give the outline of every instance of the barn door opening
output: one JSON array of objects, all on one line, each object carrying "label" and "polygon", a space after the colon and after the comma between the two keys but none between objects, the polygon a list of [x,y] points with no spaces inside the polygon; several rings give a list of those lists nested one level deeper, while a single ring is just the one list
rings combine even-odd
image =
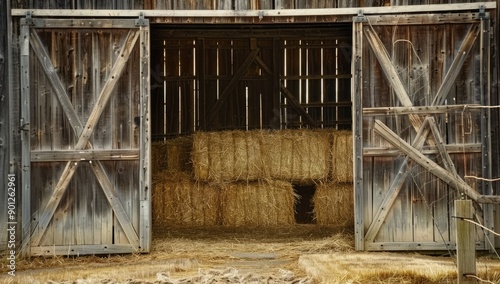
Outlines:
[{"label": "barn door opening", "polygon": [[[409,15],[359,16],[354,18],[353,73],[353,87],[355,160],[356,249],[361,250],[452,250],[455,245],[453,210],[453,201],[458,198],[476,199],[481,194],[492,194],[491,185],[483,180],[491,177],[489,113],[489,47],[490,30],[488,13],[481,11],[477,13]],[[476,219],[487,224],[493,221],[491,207],[476,204]],[[477,249],[487,249],[484,236],[478,233],[476,239]]]},{"label": "barn door opening", "polygon": [[35,255],[71,255],[148,252],[150,245],[149,103],[149,22],[144,19],[45,19],[31,18],[29,14],[21,22],[21,83],[23,155],[23,202],[23,241],[28,254]]}]

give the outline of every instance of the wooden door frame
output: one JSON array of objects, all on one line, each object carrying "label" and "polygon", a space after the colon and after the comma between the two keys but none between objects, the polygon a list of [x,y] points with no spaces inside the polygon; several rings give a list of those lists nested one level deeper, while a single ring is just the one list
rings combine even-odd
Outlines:
[{"label": "wooden door frame", "polygon": [[[150,203],[151,195],[150,158],[149,65],[149,22],[143,18],[138,19],[115,19],[111,20],[79,19],[36,19],[27,14],[26,18],[21,19],[20,43],[21,49],[21,94],[22,108],[21,112],[22,138],[22,217],[23,254],[45,254],[44,248],[40,246],[40,242],[55,212],[80,161],[90,159],[90,165],[117,219],[131,245],[104,244],[100,245],[81,245],[71,246],[71,251],[65,246],[49,248],[52,254],[113,253],[136,252],[146,252],[150,251],[151,235],[151,218]],[[86,122],[81,121],[72,105],[68,95],[51,62],[49,56],[36,32],[37,28],[129,29],[128,34],[108,77]],[[89,139],[112,94],[113,89],[119,80],[128,59],[137,42],[139,42],[140,70],[141,77],[140,82],[140,145],[138,150],[93,150]],[[30,50],[33,50],[54,90],[58,102],[65,115],[78,142],[74,146],[74,150],[64,151],[31,151],[30,146],[30,79]],[[139,185],[140,220],[139,233],[134,229],[112,183],[106,174],[100,160],[139,160]],[[31,163],[35,161],[52,160],[48,157],[55,156],[59,160],[67,161],[65,168],[45,208],[36,224],[31,222],[30,199],[31,175],[30,171]],[[33,234],[34,227],[38,227],[38,233]]]},{"label": "wooden door frame", "polygon": [[[423,247],[421,243],[417,245],[412,243],[393,243],[373,244],[376,236],[399,193],[407,174],[404,169],[411,159],[407,156],[396,174],[395,178],[374,215],[372,222],[365,232],[364,215],[364,197],[363,164],[364,153],[362,136],[363,132],[363,117],[369,113],[387,113],[388,108],[363,108],[362,101],[363,91],[362,87],[363,81],[362,74],[364,43],[368,42],[368,46],[379,62],[385,78],[391,86],[402,107],[391,107],[391,112],[396,111],[409,116],[410,123],[418,134],[411,145],[407,144],[406,150],[400,147],[402,140],[380,121],[375,121],[374,130],[406,155],[415,154],[412,161],[420,161],[424,164],[431,161],[419,152],[426,139],[429,144],[435,145],[444,158],[444,165],[440,168],[440,178],[459,191],[466,194],[479,202],[484,201],[477,192],[468,186],[459,176],[447,152],[442,145],[442,138],[432,116],[432,120],[426,119],[422,121],[421,114],[431,115],[434,108],[440,108],[446,96],[450,90],[460,70],[478,36],[482,47],[489,47],[489,14],[480,9],[479,13],[459,14],[439,14],[388,16],[377,17],[365,16],[361,14],[353,18],[353,78],[352,82],[353,100],[354,171],[355,205],[355,242],[357,250],[383,250],[448,249],[450,244],[427,244]],[[445,23],[472,24],[451,65],[444,77],[431,105],[423,109],[414,107],[379,37],[369,27],[377,25],[436,25]],[[481,96],[483,105],[489,105],[490,92],[487,86],[489,81],[489,66],[484,63],[489,62],[489,49],[481,48]],[[482,135],[483,177],[489,178],[491,174],[491,155],[490,142],[487,135]],[[481,133],[489,133],[490,128],[489,115],[489,110],[484,108],[480,111],[485,118],[481,126]],[[489,227],[493,224],[493,206],[484,206],[484,215],[485,225]],[[488,194],[487,203],[493,199],[493,190],[484,183],[485,189],[484,194]],[[495,248],[493,243],[489,249]],[[475,209],[482,209],[478,205]]]}]

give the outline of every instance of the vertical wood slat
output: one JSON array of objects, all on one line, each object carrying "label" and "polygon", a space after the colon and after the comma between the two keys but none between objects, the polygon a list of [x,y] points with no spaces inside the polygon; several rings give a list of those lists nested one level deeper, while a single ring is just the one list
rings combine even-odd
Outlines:
[{"label": "vertical wood slat", "polygon": [[22,230],[22,249],[21,253],[24,255],[29,255],[30,251],[31,233],[31,193],[31,185],[30,181],[31,177],[31,170],[30,152],[31,148],[30,139],[30,99],[30,82],[29,78],[30,70],[30,62],[29,55],[30,51],[29,40],[29,32],[30,26],[24,19],[21,20],[20,41],[21,90],[21,128],[22,157],[21,164],[22,172],[21,181],[22,187],[21,191],[22,197],[22,218],[21,222]]},{"label": "vertical wood slat", "polygon": [[150,54],[149,50],[150,46],[150,39],[149,28],[140,27],[140,32],[140,84],[140,106],[141,124],[140,128],[141,132],[140,147],[140,156],[141,158],[139,168],[139,195],[140,217],[139,234],[140,238],[139,243],[139,249],[142,251],[150,251],[151,245],[151,227],[152,229],[151,204],[151,142],[149,139],[151,136],[151,130],[150,121],[151,115],[149,110],[150,102],[149,88],[150,84],[150,77],[149,73],[150,67]]},{"label": "vertical wood slat", "polygon": [[363,22],[353,17],[353,69],[352,88],[353,94],[352,98],[353,108],[353,140],[354,149],[353,153],[354,173],[354,183],[355,233],[355,246],[356,250],[365,250],[365,234],[364,213],[364,205],[363,160],[363,155],[362,150],[363,146],[362,123],[363,118],[362,114],[363,80],[362,73],[363,59],[362,55],[363,51]]},{"label": "vertical wood slat", "polygon": [[[479,80],[481,104],[487,106],[491,106],[491,93],[489,83],[492,82],[491,72],[490,37],[490,22],[489,17],[483,16],[480,23],[480,37],[479,41],[480,59]],[[491,136],[492,130],[492,125],[491,108],[481,109],[481,124],[482,164],[482,176],[491,180],[493,174],[492,159],[492,140]],[[495,230],[495,204],[487,204],[484,209],[484,213],[485,227]],[[490,232],[485,232],[485,237],[489,239],[485,244],[487,249],[491,252],[494,252],[496,247],[495,238]],[[495,194],[493,186],[490,182],[482,181],[481,186],[483,190],[482,194],[491,195]]]}]

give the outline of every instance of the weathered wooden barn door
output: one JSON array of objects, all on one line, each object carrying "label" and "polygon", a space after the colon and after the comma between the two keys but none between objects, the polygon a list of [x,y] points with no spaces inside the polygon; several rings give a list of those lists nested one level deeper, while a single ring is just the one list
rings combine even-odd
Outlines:
[{"label": "weathered wooden barn door", "polygon": [[149,100],[149,22],[143,19],[50,19],[32,18],[28,15],[21,22],[20,42],[21,46],[21,83],[23,158],[23,212],[23,242],[28,253],[32,255],[68,255],[148,252],[150,245]]},{"label": "weathered wooden barn door", "polygon": [[[477,13],[408,15],[359,16],[354,18],[353,43],[353,87],[355,159],[356,245],[358,250],[453,250],[455,245],[453,210],[453,200],[460,198],[476,198],[478,194],[492,194],[491,185],[482,179],[491,178],[489,129],[489,100],[489,44],[490,32],[489,15],[482,10]],[[490,228],[493,221],[491,207],[476,204],[476,218]],[[477,249],[487,249],[488,245],[483,234],[477,233]]]}]

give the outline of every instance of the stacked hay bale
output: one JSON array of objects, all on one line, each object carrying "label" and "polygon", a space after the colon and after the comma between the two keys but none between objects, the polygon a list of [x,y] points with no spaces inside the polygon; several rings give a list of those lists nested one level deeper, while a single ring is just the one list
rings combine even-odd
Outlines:
[{"label": "stacked hay bale", "polygon": [[353,140],[351,131],[334,131],[332,134],[331,152],[330,157],[331,157],[330,178],[327,182],[322,182],[317,185],[313,199],[315,220],[318,225],[330,225],[350,227],[354,227],[354,209],[353,176]]},{"label": "stacked hay bale", "polygon": [[352,193],[352,140],[349,132],[322,130],[299,130],[265,131],[260,130],[244,131],[198,132],[187,138],[159,143],[154,149],[152,158],[155,184],[153,198],[154,221],[158,224],[177,225],[187,225],[264,226],[290,225],[295,223],[294,204],[297,197],[292,185],[318,185],[314,199],[317,224],[328,224],[341,221],[336,217],[332,218],[330,213],[339,213],[339,206],[334,200],[341,201],[343,205],[352,203],[346,196],[338,197],[341,193],[347,195],[349,179]]},{"label": "stacked hay bale", "polygon": [[235,227],[236,226],[275,226],[292,225],[295,223],[294,216],[294,207],[295,197],[293,188],[290,183],[282,181],[255,181],[251,182],[236,182],[224,184],[222,190],[223,198],[222,207],[223,225]]},{"label": "stacked hay bale", "polygon": [[264,135],[262,143],[265,150],[261,153],[264,163],[263,168],[266,177],[272,179],[286,180],[296,184],[306,185],[307,184],[314,184],[318,181],[324,180],[328,178],[329,170],[329,164],[330,132],[322,131],[302,130],[287,130],[271,132]]},{"label": "stacked hay bale", "polygon": [[346,183],[328,182],[317,184],[315,193],[313,197],[314,213],[316,224],[323,225],[333,225],[343,227],[354,227],[354,207],[353,183]]},{"label": "stacked hay bale", "polygon": [[184,136],[164,141],[154,142],[151,145],[151,154],[152,174],[155,175],[155,174],[163,171],[178,172],[191,172],[191,161],[192,137],[188,136]]},{"label": "stacked hay bale", "polygon": [[206,183],[198,182],[194,181],[189,174],[184,172],[164,171],[155,176],[154,190],[152,194],[153,223],[159,225],[190,225],[213,226],[221,223],[220,213],[219,208],[220,188]]}]

